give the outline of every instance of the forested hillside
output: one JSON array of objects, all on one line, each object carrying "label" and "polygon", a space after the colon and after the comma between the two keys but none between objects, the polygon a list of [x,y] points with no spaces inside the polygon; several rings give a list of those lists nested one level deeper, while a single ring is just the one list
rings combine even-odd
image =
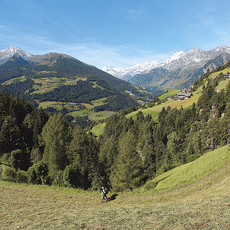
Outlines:
[{"label": "forested hillside", "polygon": [[68,115],[68,119],[77,121],[78,117],[82,117],[83,120],[88,120],[88,115],[90,120],[94,120],[97,118],[105,119],[112,112],[116,112],[131,106],[138,106],[140,102],[145,102],[152,98],[151,94],[144,91],[141,87],[135,86],[106,73],[93,66],[84,63],[67,55],[52,53],[44,55],[32,55],[32,58],[26,60],[17,53],[0,65],[0,92],[6,92],[11,93],[32,103],[34,107],[41,107],[50,112],[60,112],[65,115]]},{"label": "forested hillside", "polygon": [[25,181],[38,184],[53,184],[71,187],[89,189],[98,189],[100,185],[105,184],[118,191],[127,189],[131,190],[143,184],[147,181],[168,170],[191,161],[201,156],[208,150],[216,149],[229,143],[230,133],[230,80],[221,71],[226,72],[226,66],[218,70],[207,74],[194,84],[194,94],[199,92],[198,103],[186,108],[180,108],[162,107],[157,120],[153,120],[151,115],[144,115],[141,111],[137,112],[135,117],[126,115],[136,108],[130,108],[108,118],[102,135],[97,138],[91,133],[78,126],[74,127],[64,119],[63,115],[59,114],[50,115],[41,110],[35,111],[29,103],[14,96],[4,93],[0,93],[0,157],[3,164],[1,168],[2,179],[16,181]]}]

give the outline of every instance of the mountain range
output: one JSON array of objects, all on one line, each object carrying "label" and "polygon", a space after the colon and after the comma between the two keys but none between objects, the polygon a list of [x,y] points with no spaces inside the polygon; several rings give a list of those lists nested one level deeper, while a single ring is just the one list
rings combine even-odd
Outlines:
[{"label": "mountain range", "polygon": [[132,106],[136,106],[142,101],[148,101],[152,96],[150,93],[146,92],[140,87],[136,86],[125,81],[117,78],[93,66],[82,62],[77,59],[65,54],[53,53],[38,55],[29,54],[18,48],[10,47],[0,51],[0,91],[4,91],[12,93],[33,103],[38,106],[42,106],[49,107],[56,110],[64,109],[65,113],[72,113],[85,109],[85,116],[93,112],[112,111],[117,111]]},{"label": "mountain range", "polygon": [[180,89],[186,87],[191,86],[195,80],[196,80],[206,72],[209,67],[210,71],[224,64],[228,61],[230,61],[230,47],[224,45],[208,51],[204,51],[198,48],[193,49],[187,52],[181,51],[177,52],[170,57],[165,61],[162,62],[152,61],[145,62],[144,64],[139,64],[132,67],[122,69],[118,68],[108,67],[103,67],[103,70],[115,76],[146,88],[157,87],[163,89],[167,88],[176,89]]}]

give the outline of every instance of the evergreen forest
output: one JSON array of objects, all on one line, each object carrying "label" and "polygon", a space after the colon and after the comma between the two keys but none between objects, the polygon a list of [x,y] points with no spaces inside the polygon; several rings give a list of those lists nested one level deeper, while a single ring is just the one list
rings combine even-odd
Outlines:
[{"label": "evergreen forest", "polygon": [[0,174],[2,179],[15,182],[23,182],[35,184],[44,184],[86,189],[98,190],[103,184],[115,191],[132,190],[142,185],[147,181],[173,168],[196,159],[207,151],[216,149],[229,143],[230,133],[230,80],[222,91],[217,91],[216,87],[221,78],[209,79],[209,72],[194,84],[194,90],[202,86],[202,92],[197,103],[188,108],[173,109],[168,106],[163,108],[159,115],[157,123],[150,115],[144,116],[142,112],[138,112],[136,117],[126,118],[131,109],[123,110],[107,119],[103,134],[98,137],[94,136],[89,130],[67,122],[63,115],[59,113],[50,114],[41,109],[35,110],[29,102],[4,92],[0,93],[0,163],[5,167],[0,167]]}]

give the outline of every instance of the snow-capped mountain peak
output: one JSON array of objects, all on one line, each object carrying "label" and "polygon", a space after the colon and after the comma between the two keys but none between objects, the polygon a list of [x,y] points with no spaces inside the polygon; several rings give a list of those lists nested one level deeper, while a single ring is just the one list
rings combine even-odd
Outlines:
[{"label": "snow-capped mountain peak", "polygon": [[178,51],[180,52],[177,52],[167,59],[163,64],[166,64],[171,62],[180,58],[186,54],[186,52],[182,51]]},{"label": "snow-capped mountain peak", "polygon": [[147,73],[153,69],[154,68],[158,67],[160,64],[160,62],[156,61],[147,61],[144,63],[135,65],[135,66],[124,68],[117,68],[109,66],[106,66],[101,69],[106,72],[107,72],[112,75],[117,77],[120,78],[126,77],[127,79],[131,77],[144,72]]},{"label": "snow-capped mountain peak", "polygon": [[186,53],[191,54],[195,54],[203,52],[200,48],[195,48],[190,50]]},{"label": "snow-capped mountain peak", "polygon": [[29,57],[34,56],[30,54],[25,52],[22,50],[16,47],[9,47],[5,49],[0,51],[0,64],[3,63],[16,54],[20,55],[23,59],[27,60]]},{"label": "snow-capped mountain peak", "polygon": [[196,48],[192,49],[187,52],[181,51],[175,53],[171,56],[165,61],[160,63],[161,62],[155,61],[148,61],[142,64],[138,64],[132,67],[126,68],[124,68],[104,67],[103,70],[119,78],[127,79],[132,77],[137,74],[145,73],[149,73],[152,69],[159,67],[166,69],[170,71],[180,68],[181,69],[191,69],[198,68],[202,66],[208,61],[224,53],[226,53],[230,54],[230,47],[226,45],[224,45],[209,51],[204,51],[200,48]]}]

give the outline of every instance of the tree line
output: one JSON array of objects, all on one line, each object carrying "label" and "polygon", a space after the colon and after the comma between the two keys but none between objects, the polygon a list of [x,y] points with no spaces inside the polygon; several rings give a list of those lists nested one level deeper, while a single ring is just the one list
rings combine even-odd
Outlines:
[{"label": "tree line", "polygon": [[150,115],[145,116],[139,111],[135,118],[126,116],[130,109],[124,110],[108,118],[103,134],[98,138],[88,131],[79,126],[73,126],[64,119],[63,115],[56,113],[51,115],[41,109],[35,111],[28,102],[6,93],[0,93],[0,161],[8,164],[12,167],[7,169],[13,181],[20,181],[20,174],[28,183],[55,185],[87,189],[99,189],[103,184],[117,191],[129,189],[131,190],[143,184],[147,181],[168,170],[191,161],[201,156],[205,151],[218,148],[229,143],[230,133],[230,83],[220,93],[215,90],[218,80],[214,79],[209,81],[198,101],[197,105],[193,104],[192,108],[180,109],[163,108],[159,115],[158,122],[154,122]]}]

